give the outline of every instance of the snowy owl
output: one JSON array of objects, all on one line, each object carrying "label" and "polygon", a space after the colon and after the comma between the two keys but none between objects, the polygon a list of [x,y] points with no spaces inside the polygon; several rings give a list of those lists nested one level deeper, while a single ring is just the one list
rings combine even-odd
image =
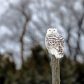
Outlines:
[{"label": "snowy owl", "polygon": [[45,45],[48,50],[48,52],[52,54],[53,56],[54,54],[56,58],[60,58],[63,57],[63,49],[65,45],[64,40],[64,38],[62,37],[63,36],[58,33],[56,28],[49,28],[47,31],[47,33],[45,37]]}]

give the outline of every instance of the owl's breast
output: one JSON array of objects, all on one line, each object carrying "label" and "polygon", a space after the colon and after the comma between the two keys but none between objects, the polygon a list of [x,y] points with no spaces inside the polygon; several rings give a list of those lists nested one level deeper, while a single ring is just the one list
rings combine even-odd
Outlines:
[{"label": "owl's breast", "polygon": [[49,38],[48,36],[48,46],[54,48],[58,47],[57,46],[57,43],[59,42],[57,42],[55,37],[50,38],[52,37]]}]

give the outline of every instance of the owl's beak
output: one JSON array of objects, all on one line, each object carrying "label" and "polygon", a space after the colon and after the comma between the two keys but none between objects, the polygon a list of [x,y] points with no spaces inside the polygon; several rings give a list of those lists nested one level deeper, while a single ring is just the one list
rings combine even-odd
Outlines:
[{"label": "owl's beak", "polygon": [[53,34],[53,30],[51,33]]}]

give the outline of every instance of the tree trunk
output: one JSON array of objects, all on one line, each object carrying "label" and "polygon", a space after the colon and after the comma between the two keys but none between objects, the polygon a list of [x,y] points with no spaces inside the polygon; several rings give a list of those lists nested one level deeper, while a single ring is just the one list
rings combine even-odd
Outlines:
[{"label": "tree trunk", "polygon": [[24,25],[23,31],[21,37],[21,56],[22,62],[22,66],[23,68],[24,60],[23,56],[24,48],[24,39],[23,41],[26,30],[26,27],[29,19],[26,18],[26,21]]},{"label": "tree trunk", "polygon": [[60,84],[60,68],[59,59],[56,59],[56,57],[52,55],[51,59],[52,67],[52,84]]}]

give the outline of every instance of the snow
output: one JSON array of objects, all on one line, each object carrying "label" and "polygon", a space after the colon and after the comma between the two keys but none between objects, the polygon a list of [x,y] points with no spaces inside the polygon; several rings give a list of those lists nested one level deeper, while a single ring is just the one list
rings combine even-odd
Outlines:
[{"label": "snow", "polygon": [[76,3],[74,5],[74,10],[79,12],[80,11],[81,12],[83,8],[83,6],[82,6],[80,1],[76,1]]},{"label": "snow", "polygon": [[0,0],[0,17],[3,13],[4,15],[4,13],[7,9],[9,6],[8,2],[6,1],[8,0]]},{"label": "snow", "polygon": [[0,25],[0,37],[1,37],[6,34],[11,35],[12,33],[8,28],[2,25],[1,27]]}]

